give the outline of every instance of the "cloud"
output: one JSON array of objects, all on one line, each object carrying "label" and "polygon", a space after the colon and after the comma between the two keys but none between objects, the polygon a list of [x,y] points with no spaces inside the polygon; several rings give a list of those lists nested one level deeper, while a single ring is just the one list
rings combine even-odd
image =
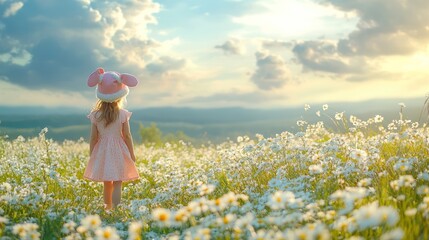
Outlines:
[{"label": "cloud", "polygon": [[155,50],[160,48],[165,44],[150,38],[147,39],[131,39],[124,43],[120,43],[117,47],[122,51],[114,51],[114,57],[119,60],[125,60],[129,64],[133,64],[139,68],[143,68],[147,62],[151,61],[157,57],[157,53],[156,55]]},{"label": "cloud", "polygon": [[91,2],[91,0],[77,0],[81,2],[83,6],[90,6]]},{"label": "cloud", "polygon": [[245,50],[243,45],[241,41],[237,39],[231,39],[227,41],[221,45],[219,45],[215,46],[215,48],[223,50],[224,53],[227,54],[235,55],[239,55],[243,54]]},{"label": "cloud", "polygon": [[189,80],[194,77],[190,75],[194,72],[188,68],[190,68],[190,62],[186,59],[167,56],[163,56],[151,62],[144,68],[144,72],[141,74],[141,78],[145,80],[145,88],[150,89],[154,92],[156,92],[159,94],[165,92],[169,92],[170,97],[174,97],[184,91],[187,83],[189,83],[188,79]]},{"label": "cloud", "polygon": [[429,40],[429,28],[426,26],[429,21],[429,16],[426,12],[429,7],[429,1],[388,0],[362,1],[354,0],[350,1],[332,0],[324,0],[323,3],[332,6],[345,13],[354,13],[359,19],[355,29],[348,34],[346,38],[342,38],[335,40],[318,40],[297,42],[294,46],[292,50],[298,62],[303,65],[303,70],[308,71],[316,71],[339,74],[350,74],[344,78],[351,81],[360,81],[383,78],[382,76],[389,77],[389,72],[385,70],[381,71],[371,67],[375,63],[383,63],[384,57],[393,55],[406,57],[411,54],[427,49]]},{"label": "cloud", "polygon": [[28,51],[24,49],[12,48],[10,51],[2,54],[0,54],[0,62],[6,63],[10,63],[15,65],[24,66],[30,63],[32,58],[32,56]]},{"label": "cloud", "polygon": [[8,7],[10,8],[8,8],[4,11],[3,16],[5,18],[15,15],[24,5],[24,3],[22,2],[14,2]]},{"label": "cloud", "polygon": [[274,49],[289,48],[293,46],[293,44],[292,43],[288,41],[272,40],[263,40],[262,43],[262,47],[266,49]]},{"label": "cloud", "polygon": [[341,56],[338,52],[335,44],[331,42],[325,41],[305,41],[296,44],[293,48],[293,52],[298,60],[303,66],[303,70],[310,70],[341,74],[350,73],[358,73],[362,72],[365,68],[365,61],[357,58],[353,59]]},{"label": "cloud", "polygon": [[373,57],[387,55],[405,55],[414,53],[428,46],[429,38],[429,30],[428,26],[429,18],[427,11],[429,8],[429,1],[423,0],[384,0],[364,1],[352,0],[354,1],[332,0],[325,0],[324,2],[330,4],[339,9],[346,12],[355,12],[360,19],[357,25],[357,29],[349,34],[347,38],[341,39],[338,43],[338,49],[341,54],[353,56],[360,55]]},{"label": "cloud", "polygon": [[[10,15],[6,18],[0,19],[0,75],[9,82],[30,89],[58,89],[68,91],[79,91],[87,89],[85,81],[89,73],[99,66],[121,72],[131,72],[137,75],[142,72],[147,62],[157,58],[155,50],[163,44],[148,36],[148,25],[157,23],[154,14],[160,11],[160,5],[149,0],[144,1],[130,0],[125,3],[94,0],[92,1],[85,0],[83,1],[49,1],[49,5],[43,1],[26,1],[25,6],[20,9],[18,15]],[[4,12],[5,4],[0,4],[0,12]]]},{"label": "cloud", "polygon": [[149,73],[153,75],[157,75],[159,76],[171,74],[173,72],[183,69],[186,65],[186,60],[184,59],[175,58],[167,56],[163,56],[156,61],[148,64],[145,69]]},{"label": "cloud", "polygon": [[289,69],[287,67],[283,59],[279,56],[267,53],[268,52],[255,52],[256,59],[256,63],[257,67],[256,71],[252,74],[251,80],[261,89],[265,90],[269,90],[282,87],[285,83],[289,81],[290,77]]}]

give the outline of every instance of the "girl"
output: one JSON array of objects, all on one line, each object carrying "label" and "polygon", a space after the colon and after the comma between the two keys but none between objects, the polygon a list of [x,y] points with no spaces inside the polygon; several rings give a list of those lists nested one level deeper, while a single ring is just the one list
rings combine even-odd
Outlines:
[{"label": "girl", "polygon": [[122,104],[129,92],[128,86],[132,87],[136,86],[138,82],[136,78],[129,74],[120,74],[116,72],[104,72],[103,68],[99,68],[88,77],[88,86],[91,87],[97,85],[96,93],[98,100],[94,108],[88,116],[91,122],[90,151],[90,158],[84,174],[85,178],[93,181],[104,182],[104,201],[106,210],[110,210],[118,205],[121,200],[121,186],[123,181],[130,181],[140,178],[135,165],[136,160],[133,149],[133,142],[129,124],[129,119],[132,113],[122,108]]}]

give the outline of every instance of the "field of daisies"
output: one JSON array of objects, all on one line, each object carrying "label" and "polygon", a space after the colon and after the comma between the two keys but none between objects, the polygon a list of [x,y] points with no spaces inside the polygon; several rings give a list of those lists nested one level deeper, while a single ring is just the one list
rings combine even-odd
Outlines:
[{"label": "field of daisies", "polygon": [[140,180],[123,184],[122,204],[112,212],[103,211],[102,184],[84,180],[82,176],[88,159],[89,145],[83,140],[58,143],[47,138],[45,128],[38,137],[9,139],[5,136],[0,138],[0,239],[383,239],[429,239],[429,129],[413,121],[400,119],[388,123],[379,115],[364,120],[339,112],[328,118],[331,128],[321,122],[309,123],[303,120],[296,122],[301,131],[295,133],[285,132],[269,138],[261,135],[245,136],[219,144],[208,144],[197,146],[183,142],[166,144],[162,147],[135,145]]}]

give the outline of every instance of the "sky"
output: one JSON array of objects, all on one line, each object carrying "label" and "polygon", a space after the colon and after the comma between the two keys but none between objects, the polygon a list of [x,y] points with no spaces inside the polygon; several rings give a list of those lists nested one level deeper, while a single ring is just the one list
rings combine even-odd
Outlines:
[{"label": "sky", "polygon": [[139,80],[139,85],[131,89],[127,101],[131,108],[159,107],[163,106],[209,108],[226,107],[271,108],[299,106],[335,102],[355,102],[379,99],[424,97],[428,92],[429,70],[429,0],[219,0],[213,1],[191,0],[130,0],[116,1],[94,0],[0,0],[0,106],[91,107],[95,101],[95,89],[87,86],[87,77],[99,66],[106,70],[134,74]]}]

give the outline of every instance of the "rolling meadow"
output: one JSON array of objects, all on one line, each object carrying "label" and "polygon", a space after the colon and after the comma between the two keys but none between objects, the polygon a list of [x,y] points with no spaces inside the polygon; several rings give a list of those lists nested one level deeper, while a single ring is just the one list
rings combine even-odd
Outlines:
[{"label": "rolling meadow", "polygon": [[0,239],[385,239],[429,239],[429,130],[426,125],[401,117],[388,123],[380,114],[363,120],[340,111],[327,115],[328,105],[316,113],[326,115],[327,122],[298,120],[295,126],[296,132],[284,131],[268,138],[260,134],[239,137],[214,144],[209,142],[199,145],[181,141],[156,146],[148,144],[136,144],[135,149],[140,180],[123,184],[122,203],[118,208],[110,212],[103,211],[102,184],[84,180],[82,176],[89,157],[89,144],[83,139],[75,140],[55,141],[46,137],[49,130],[45,128],[35,137],[0,138]]}]

